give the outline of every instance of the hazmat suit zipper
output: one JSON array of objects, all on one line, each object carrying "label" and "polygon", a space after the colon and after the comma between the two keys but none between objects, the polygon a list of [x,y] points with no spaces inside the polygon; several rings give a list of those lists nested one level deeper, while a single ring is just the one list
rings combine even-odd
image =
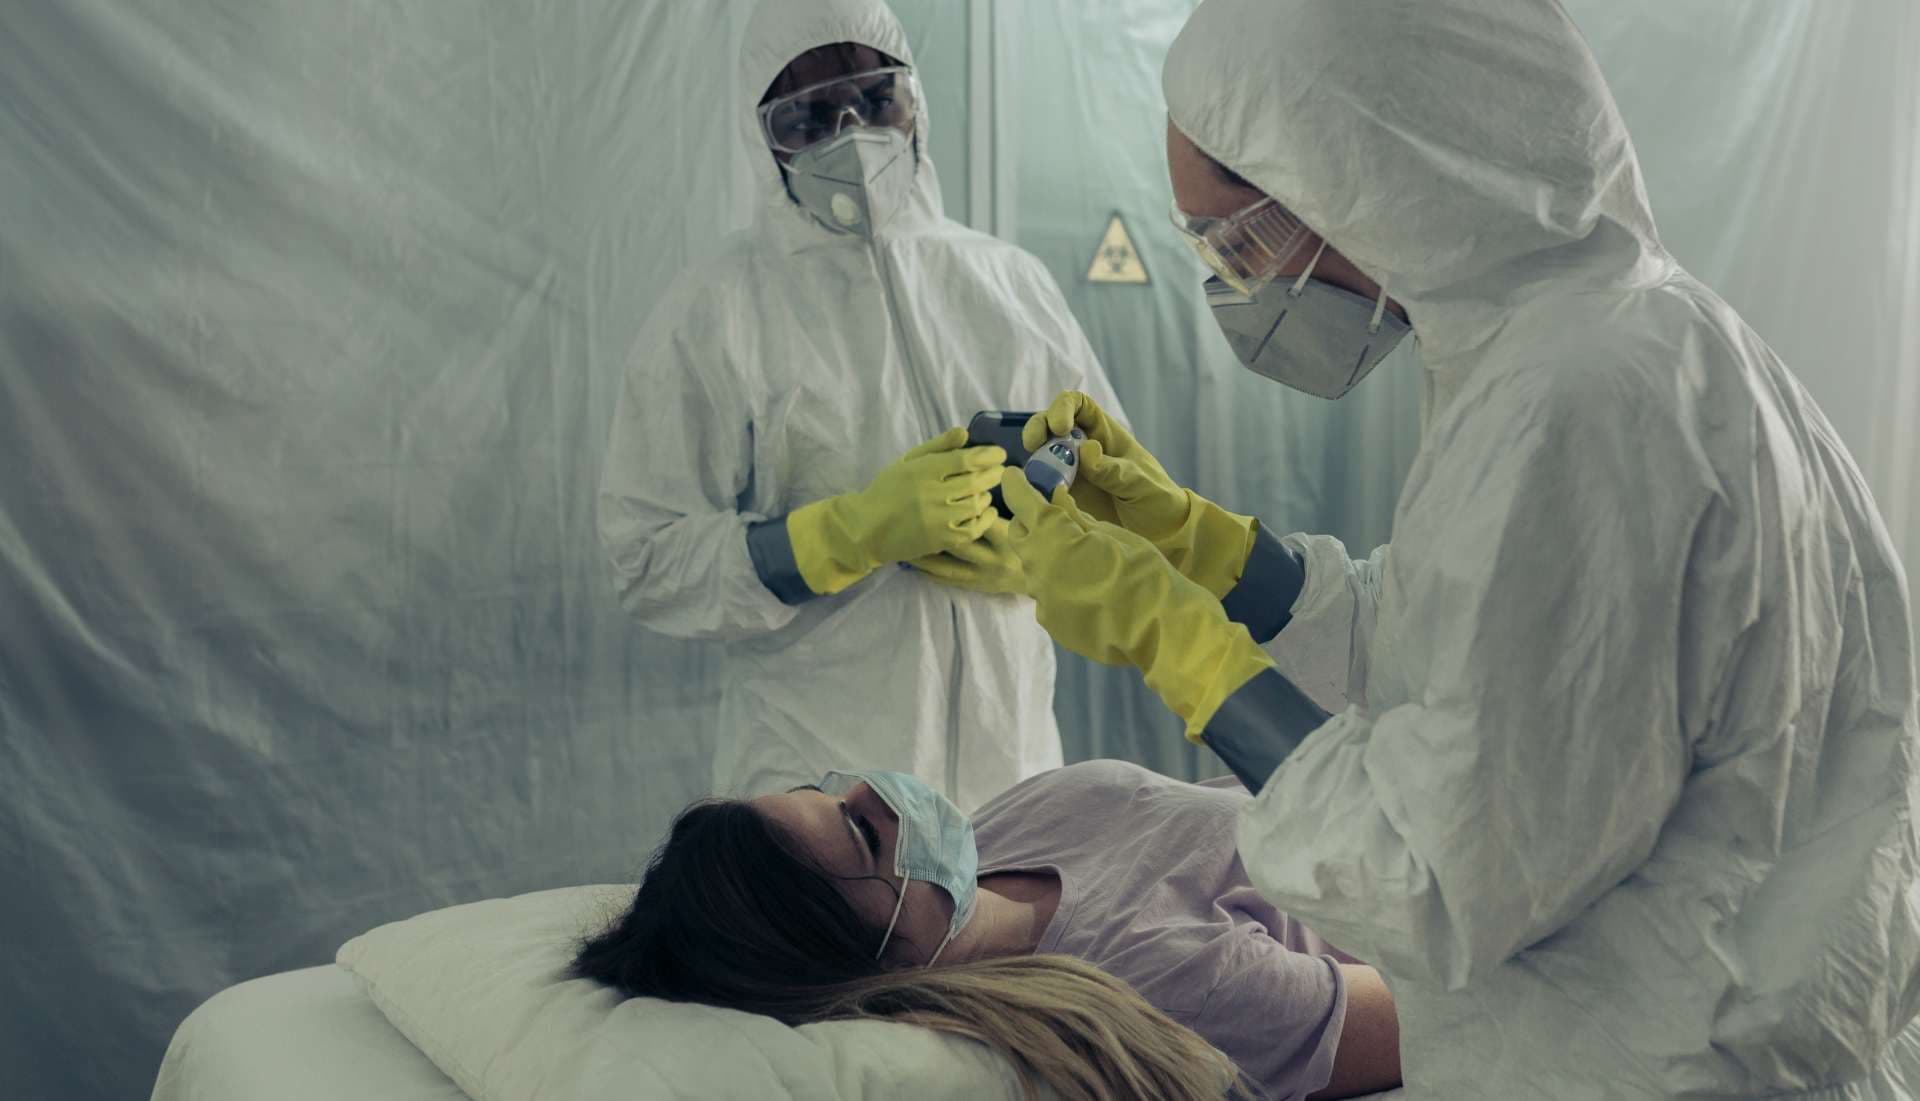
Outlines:
[{"label": "hazmat suit zipper", "polygon": [[930,438],[940,431],[938,405],[929,389],[923,373],[915,357],[903,317],[899,308],[892,264],[880,242],[875,240],[868,242],[882,286],[886,310],[920,406],[920,438]]},{"label": "hazmat suit zipper", "polygon": [[[950,801],[960,805],[958,774],[960,763],[960,692],[949,690],[947,730],[946,795]],[[950,623],[953,637],[952,679],[950,685],[959,685],[965,670],[958,623],[958,602],[949,598]]]},{"label": "hazmat suit zipper", "polygon": [[[940,429],[939,403],[914,353],[903,315],[899,308],[892,263],[880,241],[872,240],[868,244],[874,256],[890,321],[921,407],[922,436],[930,438]],[[951,596],[947,596],[952,652],[949,674],[945,795],[956,804],[960,804],[958,779],[959,757],[959,693],[952,687],[959,685],[962,671],[961,636],[958,621],[958,602]]]}]

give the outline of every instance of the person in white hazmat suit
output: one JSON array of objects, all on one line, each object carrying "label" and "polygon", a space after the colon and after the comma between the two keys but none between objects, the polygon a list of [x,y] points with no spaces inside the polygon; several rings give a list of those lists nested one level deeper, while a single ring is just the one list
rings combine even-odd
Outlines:
[{"label": "person in white hazmat suit", "polygon": [[[1917,701],[1908,587],[1860,473],[1813,400],[1751,327],[1661,248],[1629,136],[1582,37],[1553,0],[1205,0],[1172,46],[1164,76],[1177,221],[1212,267],[1213,312],[1242,361],[1262,374],[1330,398],[1346,392],[1410,329],[1425,380],[1424,434],[1386,546],[1357,562],[1333,539],[1224,528],[1225,552],[1175,537],[1212,506],[1171,484],[1146,451],[1082,395],[1064,395],[1027,428],[1030,439],[1078,422],[1089,434],[1078,484],[1048,501],[1011,477],[1012,535],[1043,625],[1081,654],[1142,667],[1149,685],[1259,794],[1241,818],[1240,855],[1266,897],[1384,974],[1400,1013],[1404,1077],[1412,1098],[1803,1098],[1889,1101],[1920,1096],[1920,842],[1915,838]],[[1233,583],[1193,583],[1190,564],[1226,553]]]},{"label": "person in white hazmat suit", "polygon": [[1052,705],[1056,661],[1020,590],[1019,564],[987,499],[1004,452],[964,446],[964,424],[980,409],[1038,409],[1061,387],[1086,387],[1112,401],[1108,381],[1052,279],[1035,257],[945,218],[905,32],[881,0],[766,0],[752,16],[740,59],[746,131],[765,195],[752,227],[686,273],[656,310],[634,352],[612,429],[599,497],[599,528],[623,605],[649,628],[674,637],[726,641],[713,779],[716,791],[752,794],[816,781],[827,769],[878,768],[914,773],[966,808],[1063,761]]}]

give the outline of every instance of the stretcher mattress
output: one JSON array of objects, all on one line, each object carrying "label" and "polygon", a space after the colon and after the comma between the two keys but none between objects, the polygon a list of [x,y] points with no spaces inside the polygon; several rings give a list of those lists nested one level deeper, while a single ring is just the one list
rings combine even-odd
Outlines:
[{"label": "stretcher mattress", "polygon": [[870,1101],[905,1096],[925,1101],[1020,1097],[1011,1067],[976,1044],[905,1025],[877,1022],[834,1022],[793,1029],[751,1014],[644,999],[627,1000],[563,973],[572,945],[632,889],[572,888],[454,907],[383,926],[343,945],[338,964],[258,978],[217,994],[182,1022],[163,1061],[152,1101],[239,1101],[267,1097],[295,1101],[627,1101],[638,1098]]},{"label": "stretcher mattress", "polygon": [[348,971],[331,964],[254,979],[222,991],[195,1010],[177,1029],[162,1064],[151,1101],[395,1101],[468,1101],[468,1096],[389,1023]]}]

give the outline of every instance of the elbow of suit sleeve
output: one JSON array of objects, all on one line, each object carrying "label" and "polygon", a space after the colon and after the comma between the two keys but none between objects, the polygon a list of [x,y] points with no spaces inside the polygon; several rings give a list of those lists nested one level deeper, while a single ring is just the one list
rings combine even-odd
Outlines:
[{"label": "elbow of suit sleeve", "polygon": [[1419,777],[1443,771],[1404,738],[1419,709],[1395,710],[1377,720],[1360,708],[1349,708],[1314,731],[1272,775],[1241,817],[1241,857],[1256,886],[1276,905],[1299,917],[1328,939],[1391,975],[1454,991],[1470,984],[1549,931],[1541,903],[1557,886],[1527,873],[1528,861],[1516,857],[1527,841],[1483,820],[1471,808],[1486,804],[1473,789],[1450,785],[1438,774],[1429,785]]},{"label": "elbow of suit sleeve", "polygon": [[[1364,761],[1378,820],[1405,854],[1394,893],[1402,927],[1399,965],[1450,991],[1468,987],[1573,920],[1634,872],[1651,852],[1685,775],[1684,757],[1656,733],[1639,741],[1605,736],[1599,727],[1548,732],[1555,720],[1524,704],[1518,711],[1501,714],[1412,706],[1392,709],[1376,724]],[[1606,764],[1586,767],[1595,745]]]},{"label": "elbow of suit sleeve", "polygon": [[602,500],[600,537],[613,574],[616,596],[622,608],[650,630],[678,639],[724,641],[767,633],[784,627],[796,617],[799,609],[784,602],[763,580],[747,543],[752,517],[730,512],[679,516],[663,524],[644,525],[631,508]]}]

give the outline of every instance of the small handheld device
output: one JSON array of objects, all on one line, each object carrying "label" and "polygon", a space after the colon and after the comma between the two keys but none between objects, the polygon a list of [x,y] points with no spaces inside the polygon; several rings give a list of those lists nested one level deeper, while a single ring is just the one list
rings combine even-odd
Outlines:
[{"label": "small handheld device", "polygon": [[[968,427],[967,446],[1000,446],[1007,454],[1006,466],[1024,468],[1031,457],[1023,443],[1022,436],[1025,425],[1037,414],[1030,412],[999,411],[981,411],[974,416]],[[1012,511],[1005,503],[1001,488],[996,485],[991,491],[992,504],[1000,516],[1012,520]]]},{"label": "small handheld device", "polygon": [[1075,426],[1068,436],[1050,440],[1032,455],[1024,465],[1023,470],[1028,481],[1042,496],[1050,499],[1057,488],[1072,485],[1077,472],[1079,448],[1086,438],[1085,432]]}]

